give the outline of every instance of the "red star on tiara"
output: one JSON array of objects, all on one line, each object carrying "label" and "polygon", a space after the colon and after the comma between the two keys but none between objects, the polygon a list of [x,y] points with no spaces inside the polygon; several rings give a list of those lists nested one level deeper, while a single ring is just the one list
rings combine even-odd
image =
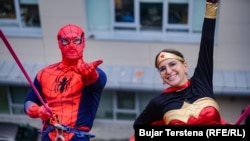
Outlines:
[{"label": "red star on tiara", "polygon": [[161,54],[160,57],[163,58],[166,56],[163,54]]}]

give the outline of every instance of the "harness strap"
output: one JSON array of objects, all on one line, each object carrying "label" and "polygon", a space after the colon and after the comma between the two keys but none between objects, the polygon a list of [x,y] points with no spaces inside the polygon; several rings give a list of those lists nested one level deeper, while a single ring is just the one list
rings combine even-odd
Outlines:
[{"label": "harness strap", "polygon": [[[95,135],[88,133],[88,132],[75,129],[68,126],[62,125],[64,128],[62,130],[67,133],[71,133],[70,132],[75,134],[77,137],[82,138],[94,138],[95,136]],[[45,136],[46,135],[53,130],[55,130],[56,127],[50,125],[42,132],[42,136]]]}]

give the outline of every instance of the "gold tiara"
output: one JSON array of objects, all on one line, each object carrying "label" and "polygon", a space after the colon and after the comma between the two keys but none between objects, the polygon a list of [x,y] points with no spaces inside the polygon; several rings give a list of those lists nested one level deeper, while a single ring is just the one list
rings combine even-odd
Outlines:
[{"label": "gold tiara", "polygon": [[181,61],[185,61],[184,60],[183,58],[172,53],[165,52],[161,52],[158,57],[157,60],[157,66],[159,66],[159,64],[163,61],[167,59],[176,59]]}]

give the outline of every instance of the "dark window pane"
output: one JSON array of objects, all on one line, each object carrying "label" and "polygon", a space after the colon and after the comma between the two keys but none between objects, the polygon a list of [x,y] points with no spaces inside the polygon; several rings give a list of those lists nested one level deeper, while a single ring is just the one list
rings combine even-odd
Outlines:
[{"label": "dark window pane", "polygon": [[135,109],[135,94],[132,92],[125,92],[125,91],[123,92],[119,91],[121,92],[117,92],[117,108],[120,109],[131,109],[129,110],[133,109],[131,110]]},{"label": "dark window pane", "polygon": [[11,86],[10,88],[11,96],[11,100],[13,104],[23,104],[23,103],[28,92],[28,87],[20,86]]},{"label": "dark window pane", "polygon": [[114,92],[112,91],[104,90],[102,94],[101,100],[99,106],[98,111],[97,109],[96,117],[102,119],[113,119],[113,94]]},{"label": "dark window pane", "polygon": [[14,19],[16,18],[15,9],[14,0],[0,0],[1,4],[0,2],[0,19]]},{"label": "dark window pane", "polygon": [[138,92],[139,102],[139,111],[142,112],[148,103],[151,99],[153,97],[154,97],[155,94],[158,94],[158,92],[154,92],[140,91],[142,92]]},{"label": "dark window pane", "polygon": [[40,27],[40,18],[39,14],[38,5],[36,4],[22,4],[20,5],[21,9],[21,13],[22,11],[21,16],[23,21],[21,22],[23,22],[23,26],[34,27]]},{"label": "dark window pane", "polygon": [[9,106],[7,94],[7,87],[1,86],[0,87],[0,113],[9,113],[10,111],[9,110]]},{"label": "dark window pane", "polygon": [[140,3],[140,19],[141,29],[144,30],[161,30],[162,28],[162,14],[163,8],[162,3]]},{"label": "dark window pane", "polygon": [[188,24],[187,17],[188,19],[188,6],[187,2],[186,4],[173,3],[170,3],[169,6],[168,21],[169,24]]},{"label": "dark window pane", "polygon": [[115,0],[115,22],[130,22],[130,23],[134,22],[134,1],[132,0]]}]

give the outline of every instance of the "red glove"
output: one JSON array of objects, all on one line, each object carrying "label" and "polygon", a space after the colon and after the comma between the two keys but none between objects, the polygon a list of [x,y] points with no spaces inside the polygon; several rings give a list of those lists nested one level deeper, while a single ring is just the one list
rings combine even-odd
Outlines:
[{"label": "red glove", "polygon": [[77,66],[80,74],[82,75],[83,79],[85,85],[89,85],[93,83],[98,79],[99,75],[99,74],[96,69],[98,66],[99,65],[103,63],[103,61],[102,60],[98,60],[94,62],[88,63],[84,62],[81,60],[79,60]]},{"label": "red glove", "polygon": [[30,103],[27,103],[26,107],[26,111],[27,115],[28,115],[32,118],[38,118],[38,117],[44,121],[48,120],[51,116],[49,112],[49,110],[48,112],[44,106],[39,106],[36,104],[32,102],[28,102]]}]

